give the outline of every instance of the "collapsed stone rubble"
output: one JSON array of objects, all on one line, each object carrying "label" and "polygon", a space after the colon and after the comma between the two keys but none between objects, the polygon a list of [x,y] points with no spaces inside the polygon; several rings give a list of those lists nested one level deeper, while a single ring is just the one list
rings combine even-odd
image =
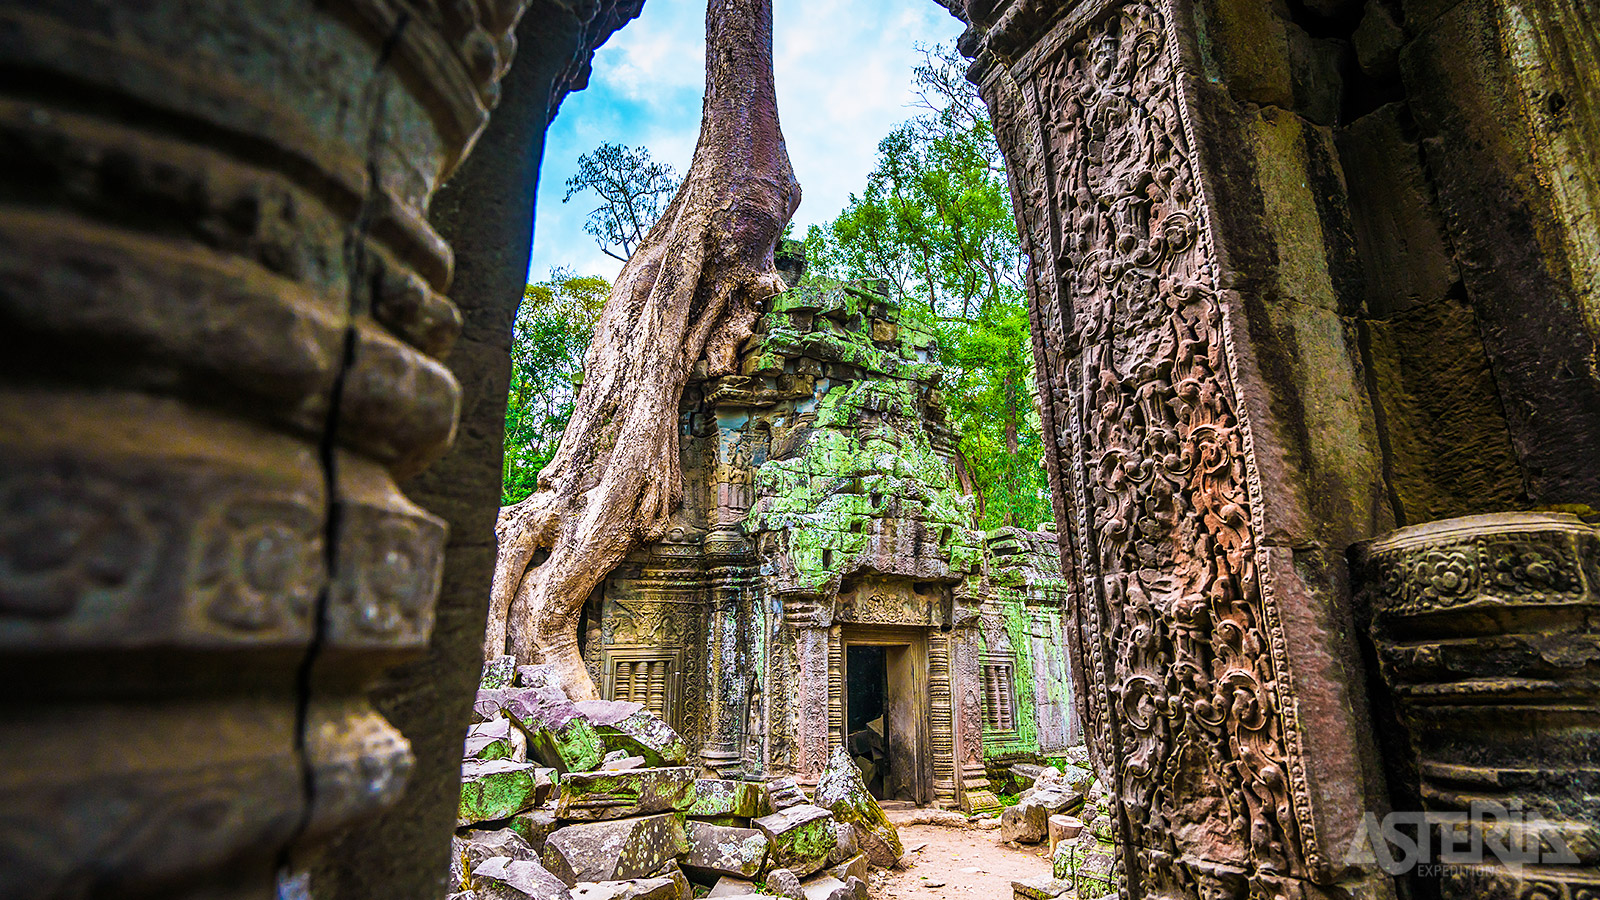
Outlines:
[{"label": "collapsed stone rubble", "polygon": [[1011,768],[1013,776],[1032,780],[1033,784],[1021,793],[1017,803],[1003,810],[1000,825],[1000,839],[1023,844],[1037,844],[1049,840],[1052,860],[1051,875],[1013,882],[1014,900],[1089,900],[1115,894],[1114,873],[1115,847],[1111,816],[1112,804],[1109,792],[1085,765],[1069,763],[1064,768],[1017,765]]},{"label": "collapsed stone rubble", "polygon": [[836,753],[812,798],[787,777],[769,783],[707,777],[690,765],[684,741],[667,724],[635,702],[570,701],[539,666],[516,667],[509,656],[487,663],[464,748],[460,800],[449,877],[450,900],[689,900],[695,896],[837,900],[868,900],[868,869],[893,866],[905,855],[896,830],[868,791],[848,753]]}]

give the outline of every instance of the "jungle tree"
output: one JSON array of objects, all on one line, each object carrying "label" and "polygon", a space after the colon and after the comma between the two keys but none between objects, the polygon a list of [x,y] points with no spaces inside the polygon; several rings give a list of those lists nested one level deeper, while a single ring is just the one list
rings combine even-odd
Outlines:
[{"label": "jungle tree", "polygon": [[779,126],[773,75],[771,0],[708,0],[705,98],[698,144],[682,186],[619,273],[599,320],[586,357],[585,380],[560,445],[527,499],[502,510],[498,529],[499,549],[485,652],[494,656],[509,650],[521,661],[552,664],[575,700],[598,696],[579,653],[576,631],[580,612],[590,592],[632,549],[660,537],[683,493],[678,447],[678,406],[691,369],[703,358],[711,375],[734,373],[738,345],[751,334],[761,303],[784,287],[774,265],[774,246],[801,199]]}]

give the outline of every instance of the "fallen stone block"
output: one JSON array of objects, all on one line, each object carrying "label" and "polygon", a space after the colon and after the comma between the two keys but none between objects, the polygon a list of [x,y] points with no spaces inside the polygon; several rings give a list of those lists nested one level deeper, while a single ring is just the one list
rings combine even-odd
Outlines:
[{"label": "fallen stone block", "polygon": [[869,873],[869,863],[865,854],[859,853],[838,864],[827,869],[827,873],[842,881],[847,881],[849,877],[856,877],[865,880]]},{"label": "fallen stone block", "polygon": [[705,898],[747,898],[747,900],[779,900],[772,895],[761,892],[752,881],[730,877],[723,877],[715,883]]},{"label": "fallen stone block", "polygon": [[[1030,879],[1012,882],[1014,900],[1050,900],[1067,895],[1073,889],[1071,884],[1053,878],[1047,875],[1043,875]],[[1083,894],[1085,898],[1099,896]]]},{"label": "fallen stone block", "polygon": [[536,853],[542,854],[545,843],[549,835],[559,828],[561,824],[553,812],[548,810],[537,809],[518,813],[505,822],[505,827],[521,836]]},{"label": "fallen stone block", "polygon": [[843,880],[843,884],[835,889],[825,900],[871,900],[867,884],[862,878],[851,876]]},{"label": "fallen stone block", "polygon": [[530,757],[563,773],[574,771],[590,771],[598,767],[606,750],[598,735],[576,706],[561,695],[546,688],[513,688],[479,691],[474,708],[475,713],[486,720],[497,714],[508,718],[523,730],[527,737],[527,751]]},{"label": "fallen stone block", "polygon": [[748,819],[762,814],[766,786],[760,783],[720,779],[697,779],[695,786],[695,801],[686,812],[692,817],[713,817],[736,816]]},{"label": "fallen stone block", "polygon": [[1064,841],[1074,840],[1082,831],[1085,826],[1083,822],[1075,817],[1062,814],[1049,816],[1047,823],[1050,851],[1054,853],[1056,847]]},{"label": "fallen stone block", "polygon": [[526,860],[538,860],[537,852],[516,833],[504,830],[469,830],[464,834],[451,836],[452,850],[450,864],[450,889],[454,891],[468,890],[471,871],[488,858],[499,857]]},{"label": "fallen stone block", "polygon": [[619,818],[675,810],[686,810],[694,803],[696,770],[690,767],[675,767],[571,773],[561,778],[556,813],[559,818],[584,821]]},{"label": "fallen stone block", "polygon": [[538,787],[534,765],[508,760],[468,760],[463,763],[461,789],[457,821],[458,827],[489,821],[504,819],[538,804]]},{"label": "fallen stone block", "polygon": [[536,861],[493,857],[479,864],[472,872],[476,893],[499,900],[503,893],[495,890],[496,884],[484,885],[484,881],[494,882],[514,890],[525,896],[539,900],[572,900],[567,887]]},{"label": "fallen stone block", "polygon": [[834,824],[835,834],[835,849],[830,855],[829,864],[836,864],[860,854],[860,846],[858,840],[856,827],[850,823],[838,821],[836,817]]},{"label": "fallen stone block", "polygon": [[484,665],[480,679],[480,690],[487,689],[500,689],[512,687],[516,671],[515,656],[503,655],[487,661]]},{"label": "fallen stone block", "polygon": [[800,804],[753,820],[753,824],[767,835],[769,842],[769,865],[790,869],[797,877],[812,874],[825,866],[837,840],[832,814],[826,809],[810,804]]},{"label": "fallen stone block", "polygon": [[1048,834],[1048,819],[1049,813],[1044,806],[1023,802],[1002,811],[1000,833],[1002,841],[1032,844],[1045,840]]},{"label": "fallen stone block", "polygon": [[852,759],[843,748],[836,748],[827,767],[820,777],[814,796],[816,805],[829,810],[835,819],[855,826],[858,844],[874,864],[884,868],[893,865],[905,852],[896,829],[867,789]]},{"label": "fallen stone block", "polygon": [[776,868],[769,872],[765,878],[765,882],[769,891],[778,896],[792,900],[806,900],[800,880],[796,873],[786,868]]},{"label": "fallen stone block", "polygon": [[689,850],[682,816],[676,812],[656,815],[569,825],[555,831],[546,839],[543,855],[544,866],[565,884],[574,885],[580,882],[600,882],[649,877]]},{"label": "fallen stone block", "polygon": [[594,883],[580,883],[571,889],[572,900],[687,900],[687,895],[678,881],[669,877],[658,877]]},{"label": "fallen stone block", "polygon": [[767,808],[761,811],[763,815],[772,812],[778,812],[790,807],[810,803],[804,793],[792,778],[786,777],[767,782]]},{"label": "fallen stone block", "polygon": [[624,750],[627,754],[642,756],[650,767],[671,767],[684,765],[687,761],[687,746],[680,735],[663,720],[643,708],[641,704],[622,701],[596,701],[577,702],[578,711],[590,722],[608,750]]},{"label": "fallen stone block", "polygon": [[[767,857],[769,841],[760,829],[724,827],[691,820],[685,826],[690,849],[683,865],[693,873],[702,876],[729,876],[752,879],[761,873]],[[708,877],[703,880],[715,880]]]},{"label": "fallen stone block", "polygon": [[526,737],[519,728],[514,727],[508,718],[498,717],[489,721],[470,727],[464,746],[463,758],[481,760],[508,759],[518,762],[526,762]]}]

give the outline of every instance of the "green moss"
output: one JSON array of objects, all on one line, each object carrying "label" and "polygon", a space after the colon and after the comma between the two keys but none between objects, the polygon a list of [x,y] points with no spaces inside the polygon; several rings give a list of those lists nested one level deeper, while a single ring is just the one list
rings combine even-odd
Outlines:
[{"label": "green moss", "polygon": [[829,389],[816,408],[814,430],[800,455],[788,459],[766,461],[756,471],[756,491],[763,499],[752,510],[746,524],[747,532],[786,531],[788,550],[802,589],[819,592],[835,586],[842,573],[850,569],[869,545],[874,520],[900,519],[910,528],[919,520],[932,529],[949,526],[948,537],[942,548],[954,572],[974,570],[981,551],[968,529],[974,500],[961,492],[954,470],[933,450],[912,383],[886,377],[855,380]]}]

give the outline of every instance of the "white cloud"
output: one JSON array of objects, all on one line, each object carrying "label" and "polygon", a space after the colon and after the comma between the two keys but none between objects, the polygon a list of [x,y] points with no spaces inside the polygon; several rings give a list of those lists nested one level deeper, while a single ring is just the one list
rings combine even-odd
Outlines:
[{"label": "white cloud", "polygon": [[[776,0],[774,15],[774,65],[781,121],[791,160],[803,190],[803,203],[796,216],[796,233],[835,217],[853,192],[859,192],[875,162],[876,144],[896,125],[915,114],[910,87],[911,69],[921,58],[912,45],[952,40],[963,26],[932,0],[813,1]],[[547,137],[530,276],[541,280],[553,264],[614,277],[621,264],[603,255],[582,227],[588,208],[577,198],[563,205],[564,181],[574,172],[577,157],[605,141],[644,147],[682,172],[688,166],[698,133],[704,62],[704,0],[646,0],[643,13],[597,52],[590,89],[568,96]]]}]

